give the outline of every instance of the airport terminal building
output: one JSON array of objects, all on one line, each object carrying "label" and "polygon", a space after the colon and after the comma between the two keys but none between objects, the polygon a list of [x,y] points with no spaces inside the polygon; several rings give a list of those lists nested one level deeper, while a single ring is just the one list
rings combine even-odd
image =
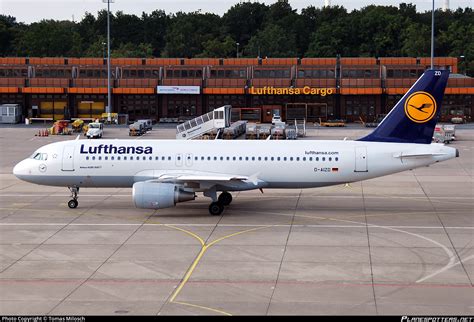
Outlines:
[{"label": "airport terminal building", "polygon": [[[430,58],[345,58],[336,57],[332,58],[202,59],[158,58],[152,59],[126,58],[111,59],[112,112],[128,115],[130,120],[149,118],[164,122],[174,122],[188,119],[229,103],[233,107],[232,118],[256,122],[270,122],[273,114],[279,113],[284,120],[306,118],[309,122],[331,119],[343,119],[349,121],[371,121],[379,114],[387,113],[430,64]],[[21,104],[24,117],[52,118],[56,120],[74,118],[94,118],[104,112],[107,104],[107,61],[102,58],[0,58],[0,104]],[[448,121],[455,116],[461,116],[471,122],[474,109],[474,79],[460,74],[458,70],[458,59],[451,57],[437,57],[434,66],[452,71],[445,94],[441,115],[443,121]]]}]

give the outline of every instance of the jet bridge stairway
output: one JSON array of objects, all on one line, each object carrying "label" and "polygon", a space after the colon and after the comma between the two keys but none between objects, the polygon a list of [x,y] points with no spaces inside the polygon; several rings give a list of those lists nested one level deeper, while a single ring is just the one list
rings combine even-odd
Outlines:
[{"label": "jet bridge stairway", "polygon": [[231,118],[231,105],[225,105],[205,114],[185,122],[177,126],[176,139],[184,140],[188,140],[200,137],[206,134],[214,132],[218,132],[223,129],[230,126]]}]

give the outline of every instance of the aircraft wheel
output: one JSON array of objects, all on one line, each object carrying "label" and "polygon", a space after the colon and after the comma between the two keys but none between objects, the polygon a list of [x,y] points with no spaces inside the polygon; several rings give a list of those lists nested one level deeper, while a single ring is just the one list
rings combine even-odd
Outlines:
[{"label": "aircraft wheel", "polygon": [[226,192],[223,192],[219,195],[218,200],[221,203],[225,206],[227,206],[231,204],[232,200],[233,199],[231,194],[230,193],[225,191]]},{"label": "aircraft wheel", "polygon": [[78,205],[78,201],[74,199],[71,199],[68,203],[68,207],[72,209],[76,208]]},{"label": "aircraft wheel", "polygon": [[222,203],[218,202],[212,202],[209,207],[209,210],[210,214],[216,216],[221,215],[224,209],[224,205]]}]

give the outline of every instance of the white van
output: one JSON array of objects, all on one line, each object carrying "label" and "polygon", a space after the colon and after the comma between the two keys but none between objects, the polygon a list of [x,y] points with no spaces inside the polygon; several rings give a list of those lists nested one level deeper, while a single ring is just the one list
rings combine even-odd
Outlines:
[{"label": "white van", "polygon": [[98,122],[88,123],[88,130],[86,134],[86,137],[90,139],[93,138],[102,138],[103,132],[103,124]]}]

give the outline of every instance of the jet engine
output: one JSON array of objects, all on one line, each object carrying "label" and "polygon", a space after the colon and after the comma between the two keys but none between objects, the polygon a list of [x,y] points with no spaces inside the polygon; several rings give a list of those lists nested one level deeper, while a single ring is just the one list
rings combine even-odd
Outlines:
[{"label": "jet engine", "polygon": [[166,208],[175,206],[176,203],[187,201],[194,200],[196,196],[193,192],[182,191],[179,186],[169,183],[138,182],[137,182],[133,186],[133,200],[137,208],[157,209]]}]

